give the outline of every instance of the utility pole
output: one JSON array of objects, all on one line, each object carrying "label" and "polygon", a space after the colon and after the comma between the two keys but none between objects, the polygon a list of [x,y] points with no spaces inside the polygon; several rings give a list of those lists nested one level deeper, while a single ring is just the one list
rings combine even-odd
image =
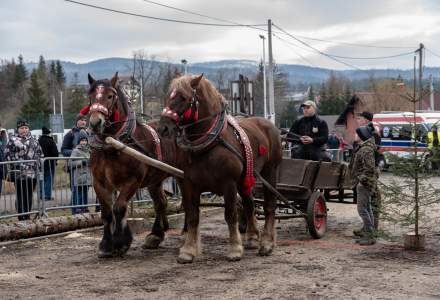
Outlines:
[{"label": "utility pole", "polygon": [[187,65],[188,61],[186,59],[182,59],[181,62],[184,66],[184,75],[187,75]]},{"label": "utility pole", "polygon": [[429,78],[430,86],[429,84],[430,92],[430,108],[433,112],[435,110],[434,97],[433,79],[433,78],[432,74],[430,74]]},{"label": "utility pole", "polygon": [[60,94],[60,114],[63,115],[63,92],[61,89]]},{"label": "utility pole", "polygon": [[55,116],[56,112],[56,103],[55,96],[53,96],[53,113]]},{"label": "utility pole", "polygon": [[419,52],[419,76],[418,80],[419,90],[418,96],[419,104],[419,110],[422,110],[423,108],[423,103],[422,99],[423,91],[422,81],[423,77],[423,51],[424,47],[423,43],[420,43],[419,49],[416,51]]},{"label": "utility pole", "polygon": [[272,43],[272,23],[270,18],[268,21],[268,48],[269,64],[268,77],[269,99],[269,112],[270,120],[271,120],[274,125],[275,123],[275,118],[274,97],[274,83],[273,64]]},{"label": "utility pole", "polygon": [[266,82],[267,84],[266,77],[266,70],[265,51],[265,36],[263,35],[259,35],[263,42],[263,96],[264,114],[264,118],[267,118],[267,93],[266,88],[267,90]]}]

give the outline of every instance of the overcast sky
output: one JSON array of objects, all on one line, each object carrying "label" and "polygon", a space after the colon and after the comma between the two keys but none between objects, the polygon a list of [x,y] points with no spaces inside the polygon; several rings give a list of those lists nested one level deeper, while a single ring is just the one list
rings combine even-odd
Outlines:
[{"label": "overcast sky", "polygon": [[[108,12],[69,3],[62,0],[0,0],[0,59],[9,59],[22,54],[26,61],[37,61],[40,53],[47,59],[58,59],[81,63],[105,57],[130,57],[134,50],[143,49],[150,55],[154,55],[161,60],[177,62],[184,58],[190,63],[226,59],[242,59],[259,60],[262,56],[262,41],[258,36],[267,32],[246,28],[232,28],[190,25],[158,21]],[[440,58],[430,52],[440,55],[440,1],[434,0],[362,0],[306,0],[302,1],[286,0],[254,0],[250,1],[228,0],[154,0],[163,4],[243,24],[265,24],[269,18],[278,26],[320,51],[341,56],[362,57],[388,56],[413,51],[422,41],[427,47],[425,62],[427,66],[440,66]],[[283,40],[273,37],[273,51],[275,60],[280,63],[302,64],[339,69],[348,69],[346,65],[335,62],[281,32],[275,34]],[[77,0],[82,2],[142,15],[198,22],[221,23],[219,21],[181,12],[149,3],[142,0]],[[379,60],[342,60],[360,68],[411,68],[413,61],[412,54],[402,57]],[[309,40],[304,37],[340,42],[402,48],[369,48]]]}]

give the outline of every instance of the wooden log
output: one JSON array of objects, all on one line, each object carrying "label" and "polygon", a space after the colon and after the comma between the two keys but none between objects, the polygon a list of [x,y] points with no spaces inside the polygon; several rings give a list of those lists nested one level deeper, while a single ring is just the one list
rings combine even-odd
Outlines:
[{"label": "wooden log", "polygon": [[111,137],[106,137],[105,142],[115,148],[115,149],[133,157],[142,162],[148,165],[159,169],[172,175],[180,178],[184,178],[184,172],[181,170],[173,167],[167,164],[155,159],[149,157],[143,154],[138,151],[127,146],[122,143]]},{"label": "wooden log", "polygon": [[99,226],[103,224],[99,213],[89,213],[87,214],[80,214],[72,216],[65,216],[41,219],[39,219],[32,221],[21,221],[11,224],[0,224],[0,241],[26,238],[51,234],[74,230],[88,227]]}]

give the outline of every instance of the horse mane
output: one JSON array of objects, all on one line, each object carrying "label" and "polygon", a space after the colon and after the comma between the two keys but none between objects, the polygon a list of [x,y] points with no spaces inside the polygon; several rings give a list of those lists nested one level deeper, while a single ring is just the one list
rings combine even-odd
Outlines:
[{"label": "horse mane", "polygon": [[[224,99],[223,95],[219,92],[209,80],[203,77],[200,82],[197,88],[201,93],[204,99],[208,101],[211,99],[217,99],[217,101],[211,101],[212,108],[216,111],[220,111]],[[193,79],[194,75],[187,75],[181,76],[173,79],[170,85],[168,93],[174,90],[181,91],[186,98],[192,97],[192,88],[190,84],[191,80]]]}]

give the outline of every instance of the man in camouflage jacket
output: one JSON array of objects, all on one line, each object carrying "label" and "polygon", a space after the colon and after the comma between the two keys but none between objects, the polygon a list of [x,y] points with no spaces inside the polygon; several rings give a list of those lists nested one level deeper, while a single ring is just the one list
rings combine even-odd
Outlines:
[{"label": "man in camouflage jacket", "polygon": [[359,146],[355,151],[352,159],[350,163],[350,170],[352,179],[357,191],[357,207],[359,215],[363,222],[363,227],[361,231],[359,243],[362,245],[371,245],[375,243],[374,232],[374,217],[371,204],[371,199],[372,193],[376,190],[378,175],[375,163],[375,154],[376,146],[373,135],[373,129],[368,126],[362,126],[355,130],[360,140]]}]

